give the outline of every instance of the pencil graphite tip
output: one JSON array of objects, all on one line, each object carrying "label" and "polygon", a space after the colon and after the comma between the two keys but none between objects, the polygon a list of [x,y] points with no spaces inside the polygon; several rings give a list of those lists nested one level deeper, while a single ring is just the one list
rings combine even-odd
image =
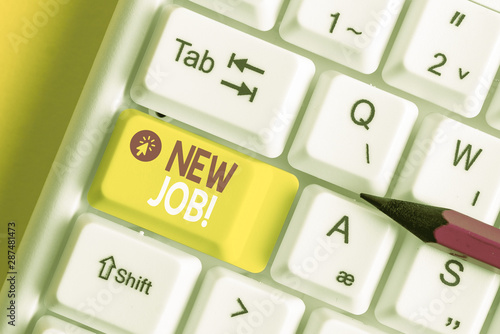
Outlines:
[{"label": "pencil graphite tip", "polygon": [[447,221],[443,218],[442,213],[445,209],[416,203],[375,196],[363,193],[361,193],[360,197],[394,220],[396,222],[421,239],[426,242],[435,242],[434,229],[439,226],[447,224]]},{"label": "pencil graphite tip", "polygon": [[385,198],[372,195],[364,193],[361,193],[360,196],[363,199],[374,206],[379,209],[390,201],[390,199]]}]

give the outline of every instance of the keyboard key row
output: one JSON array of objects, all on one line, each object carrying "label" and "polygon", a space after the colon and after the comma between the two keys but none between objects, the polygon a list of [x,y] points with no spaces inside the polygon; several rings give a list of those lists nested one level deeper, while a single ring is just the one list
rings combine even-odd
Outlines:
[{"label": "keyboard key row", "polygon": [[[87,326],[104,332],[151,333],[171,333],[175,331],[201,270],[201,263],[197,258],[156,240],[92,214],[88,213],[79,217],[73,229],[49,288],[45,302],[50,310]],[[277,334],[295,333],[304,312],[305,305],[300,299],[227,269],[213,267],[206,274],[184,333],[188,334],[256,330],[260,333]],[[43,317],[36,326],[34,333],[45,334],[50,330],[57,333],[79,332],[83,334],[87,331],[53,317]]]},{"label": "keyboard key row", "polygon": [[[88,195],[89,201],[94,207],[247,270],[261,272],[266,265],[298,188],[297,180],[293,175],[201,138],[138,111],[129,110],[122,113]],[[385,194],[415,119],[416,108],[411,103],[345,76],[331,72],[325,74],[318,85],[321,89],[312,99],[310,113],[306,115],[290,152],[291,165],[336,184],[357,191],[371,190],[375,193]],[[500,139],[438,114],[430,114],[422,123],[404,166],[398,173],[394,196],[400,198],[459,210],[479,220],[493,224],[500,207],[500,158],[494,153],[500,150]],[[340,104],[333,94],[326,94],[333,86],[345,90],[346,104]],[[390,107],[399,104],[399,109]]]},{"label": "keyboard key row", "polygon": [[[212,285],[220,285],[229,281],[232,288],[238,288],[237,292],[258,292],[258,296],[251,295],[249,299],[253,301],[249,310],[240,297],[231,304],[230,295],[225,296],[227,289],[213,293],[205,299],[196,304],[197,310],[189,319],[188,325],[184,329],[183,333],[190,334],[211,333],[242,333],[279,334],[294,333],[303,311],[303,305],[300,299],[292,297],[281,292],[277,296],[286,298],[280,301],[272,295],[265,295],[272,288],[262,285],[255,287],[256,282],[243,276],[231,273],[221,268],[216,268],[207,273],[207,283],[203,286]],[[344,334],[382,334],[383,332],[375,328],[364,324],[347,316],[325,308],[321,308],[312,312],[303,334],[324,334],[340,332]],[[45,315],[38,320],[32,334],[89,334],[94,333],[52,316]],[[251,284],[246,287],[243,282]],[[211,319],[206,315],[215,316]],[[232,305],[237,307],[230,310]],[[203,309],[199,309],[201,304]],[[286,318],[287,322],[283,323]]]},{"label": "keyboard key row", "polygon": [[[174,333],[201,271],[200,260],[166,244],[87,212],[78,218],[47,291],[45,303],[50,310],[83,325],[71,324],[50,316],[43,316],[35,326],[34,333],[89,333],[83,326],[105,332],[150,333]],[[272,275],[275,280],[293,289],[324,301],[345,311],[357,314],[366,312],[395,242],[395,226],[376,211],[318,186],[310,186],[305,189],[272,267]],[[479,333],[500,285],[500,275],[460,257],[422,243],[411,235],[407,234],[388,280],[376,305],[375,314],[382,323],[403,332],[447,333],[458,328],[465,333]],[[305,305],[299,298],[245,276],[221,267],[212,267],[205,275],[183,332],[187,334],[244,332],[294,334],[303,316]],[[312,312],[304,333],[325,333],[335,330],[355,334],[383,332],[326,308]],[[499,326],[493,321],[490,333]]]},{"label": "keyboard key row", "polygon": [[[76,223],[47,293],[46,304],[50,310],[103,332],[124,331],[128,333],[171,333],[175,331],[201,270],[201,263],[197,258],[158,241],[92,214],[81,215]],[[259,333],[294,333],[304,312],[304,303],[298,298],[226,269],[214,267],[206,275],[184,333],[197,333],[230,332],[258,327]],[[40,333],[44,333],[42,329],[52,327],[60,328],[60,322],[47,319],[38,325]],[[79,328],[69,324],[65,327]]]},{"label": "keyboard key row", "polygon": [[[232,304],[225,301],[213,299],[223,296],[227,289],[217,295],[208,296],[208,300],[202,301],[207,309],[200,310],[203,314],[192,312],[193,316],[189,317],[189,323],[182,333],[191,334],[208,333],[213,334],[218,328],[225,328],[225,331],[221,330],[217,333],[243,333],[276,334],[295,333],[297,322],[300,318],[303,308],[300,300],[295,298],[287,301],[279,301],[279,305],[285,305],[289,302],[288,308],[283,307],[279,310],[272,301],[277,299],[268,294],[263,300],[251,295],[251,299],[255,302],[250,306],[255,308],[249,311],[240,298],[235,299],[238,311],[233,313],[225,313],[216,308],[221,306],[225,311]],[[383,332],[373,327],[364,324],[347,316],[325,308],[314,310],[309,318],[303,334],[326,334],[339,332],[345,334],[383,334]],[[52,316],[45,315],[38,320],[32,334],[89,334],[94,333]],[[232,274],[219,267],[207,273],[207,279],[212,281],[206,284],[221,284],[228,280],[234,279],[233,283],[239,283],[238,280],[247,281],[246,277]],[[256,285],[254,281],[250,280],[252,286],[244,286],[242,291],[255,291],[252,285]],[[260,286],[259,293],[265,293],[268,287]],[[200,322],[200,319],[192,319],[201,316],[205,319],[205,323]],[[217,318],[207,318],[206,314],[214,316]],[[280,321],[287,317],[288,323]],[[193,331],[194,327],[201,330]],[[231,296],[224,296],[224,299],[228,298]],[[220,301],[226,303],[221,305]]]},{"label": "keyboard key row", "polygon": [[[314,64],[305,58],[257,39],[180,7],[170,5],[163,14],[131,91],[133,97],[140,104],[202,129],[243,147],[270,157],[276,157],[282,153],[314,70]],[[296,168],[350,190],[384,195],[388,189],[418,113],[415,105],[411,102],[336,72],[326,72],[321,74],[299,130],[289,153],[289,162]],[[484,64],[483,68],[458,67],[462,78],[450,80],[444,78],[443,66],[422,72],[412,66],[421,66],[424,53],[434,44],[425,45],[415,44],[431,33],[436,39],[436,45],[458,48],[459,43],[454,41],[463,35],[476,43],[483,43],[471,22],[485,11],[494,31],[500,14],[465,0],[457,2],[413,1],[405,22],[402,35],[396,42],[384,72],[385,77],[404,78],[412,83],[410,89],[423,89],[428,91],[427,99],[443,98],[460,104],[460,97],[450,91],[457,91],[465,100],[481,84],[488,91],[492,80],[483,80],[487,73],[494,73],[500,61],[500,50],[492,49],[479,54],[489,58],[474,64]],[[492,214],[498,207],[499,200],[477,187],[471,196],[475,211],[485,212],[486,218],[492,221]],[[312,12],[311,1],[291,1],[284,22],[289,15],[309,18],[319,14],[299,14]],[[236,76],[262,82],[262,88],[252,89],[246,84],[238,86]],[[209,30],[213,36],[227,36],[226,40],[235,41],[222,46],[210,37],[205,36]],[[337,5],[349,16],[355,3],[340,1]],[[380,1],[377,5],[381,12],[400,7],[386,1]],[[457,159],[468,158],[468,144],[461,138],[464,148],[459,148]],[[463,13],[443,23],[447,13]],[[406,44],[404,36],[414,33],[418,36]],[[448,173],[447,165],[440,164],[442,174]],[[460,89],[449,88],[449,83],[462,85]],[[411,183],[403,192],[415,191]],[[432,33],[436,25],[443,34]],[[500,42],[486,41],[494,48]],[[452,181],[457,184],[465,182],[460,178]],[[391,69],[407,73],[402,76]],[[492,38],[500,34],[487,34]],[[478,50],[485,47],[475,44]],[[483,106],[483,98],[477,106]],[[467,58],[464,63],[473,62]]]},{"label": "keyboard key row", "polygon": [[[251,271],[260,271],[265,267],[297,189],[297,181],[292,175],[185,132],[171,125],[136,111],[128,110],[121,115],[88,195],[89,202],[99,209],[168,237],[213,256]],[[484,189],[481,197],[475,199],[475,206],[493,207],[499,202]],[[460,139],[466,143],[466,138],[480,138],[474,131],[468,134],[460,129]],[[344,109],[343,119],[362,131],[366,131],[364,127],[354,124]],[[455,156],[456,164],[467,151],[463,147]],[[394,125],[395,131],[405,131],[404,121]],[[340,83],[349,88],[351,79],[342,76]],[[466,169],[475,162],[469,156],[465,156]],[[376,131],[379,122],[375,116],[370,129]],[[373,100],[376,105],[385,98],[375,94]],[[383,138],[389,131],[377,131]],[[255,211],[259,206],[263,211],[257,216]],[[264,200],[262,192],[267,193],[268,200]],[[316,133],[329,133],[324,128]],[[387,143],[381,142],[377,147],[387,146]],[[409,131],[411,119],[405,127]],[[357,156],[364,156],[361,148]],[[320,119],[319,125],[328,123]],[[490,175],[488,185],[493,185]],[[431,158],[429,166],[435,166]],[[485,164],[494,168],[494,163]],[[495,157],[487,152],[483,154],[489,156]],[[450,182],[455,182],[457,178],[452,178]],[[368,120],[369,116],[359,118]],[[391,121],[398,120],[395,115]],[[450,174],[442,167],[445,174]],[[488,141],[482,140],[483,145]]]},{"label": "keyboard key row", "polygon": [[[388,58],[383,70],[383,78],[388,84],[454,112],[467,117],[475,117],[480,111],[500,65],[500,13],[466,0],[420,0],[411,2]],[[280,27],[280,33],[284,40],[366,74],[372,73],[378,68],[390,36],[404,4],[404,0],[386,0],[370,1],[369,5],[365,1],[342,0],[338,1],[314,0],[291,0]]]},{"label": "keyboard key row", "polygon": [[[314,65],[307,59],[179,7],[172,6],[163,14],[132,89],[132,97],[140,104],[190,124],[266,156],[277,157],[282,151],[287,137],[314,71]],[[383,78],[390,85],[464,116],[473,118],[480,112],[500,64],[500,13],[467,0],[427,0],[411,2],[383,70]],[[291,0],[279,28],[284,40],[364,73],[373,73],[378,67],[405,0],[376,0],[367,5],[364,1],[341,0],[333,2],[322,0]],[[240,1],[236,4],[209,0],[192,0],[224,15],[235,18],[255,26],[259,19],[248,19],[243,16],[264,18],[264,12],[271,13],[266,19],[268,28],[273,25],[282,0],[260,2]],[[222,38],[227,41],[222,45],[216,42]],[[190,78],[179,82],[178,77]],[[472,49],[476,52],[463,52]],[[279,130],[274,129],[277,122]]]}]

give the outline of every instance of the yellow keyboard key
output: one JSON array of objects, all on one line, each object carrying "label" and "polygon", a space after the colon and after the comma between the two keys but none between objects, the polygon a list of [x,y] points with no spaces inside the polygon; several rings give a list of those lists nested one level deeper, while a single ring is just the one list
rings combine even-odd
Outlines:
[{"label": "yellow keyboard key", "polygon": [[136,110],[124,110],[119,118],[88,194],[89,203],[98,209],[249,271],[254,272],[262,271],[266,265],[298,188],[298,180],[291,174],[162,121]]}]

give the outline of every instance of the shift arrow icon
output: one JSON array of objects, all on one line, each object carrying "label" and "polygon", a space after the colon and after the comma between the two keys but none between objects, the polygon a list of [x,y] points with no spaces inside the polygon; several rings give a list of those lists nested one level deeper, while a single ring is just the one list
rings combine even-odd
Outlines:
[{"label": "shift arrow icon", "polygon": [[248,64],[248,59],[238,59],[234,58],[236,57],[235,53],[232,53],[231,57],[228,64],[228,67],[231,68],[232,64],[235,64],[238,69],[242,72],[246,69],[248,69],[255,72],[260,74],[264,74],[265,71],[252,65]]},{"label": "shift arrow icon", "polygon": [[98,262],[103,264],[102,265],[102,266],[98,277],[103,279],[107,281],[111,273],[112,269],[116,268],[115,262],[113,256],[110,256]]},{"label": "shift arrow icon", "polygon": [[256,86],[253,90],[250,90],[248,86],[243,82],[240,86],[237,85],[224,80],[221,80],[221,84],[233,89],[234,89],[238,92],[237,96],[242,96],[249,95],[250,97],[249,101],[252,102],[254,100],[257,90]]}]

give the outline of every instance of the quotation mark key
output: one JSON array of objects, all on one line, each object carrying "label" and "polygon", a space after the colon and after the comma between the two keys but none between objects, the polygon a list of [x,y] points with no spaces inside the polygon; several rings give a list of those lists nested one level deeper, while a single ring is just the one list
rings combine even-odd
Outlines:
[{"label": "quotation mark key", "polygon": [[[454,24],[455,26],[459,27],[462,22],[466,16],[465,14],[461,14],[460,12],[456,11],[450,22],[450,24]],[[458,20],[455,24],[455,22],[458,18]]]}]

